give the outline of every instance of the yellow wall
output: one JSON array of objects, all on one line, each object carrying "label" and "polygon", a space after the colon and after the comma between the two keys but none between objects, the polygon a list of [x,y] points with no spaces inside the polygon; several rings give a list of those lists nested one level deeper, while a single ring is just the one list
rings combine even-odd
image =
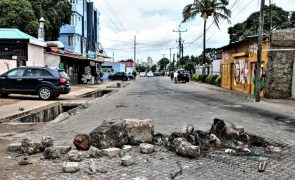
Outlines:
[{"label": "yellow wall", "polygon": [[[222,87],[228,89],[245,93],[249,94],[253,94],[254,90],[254,85],[252,79],[254,72],[254,68],[257,61],[257,38],[253,38],[246,41],[234,44],[223,49],[222,60]],[[267,60],[267,56],[268,42],[264,42],[262,48],[262,67],[265,71]]]}]

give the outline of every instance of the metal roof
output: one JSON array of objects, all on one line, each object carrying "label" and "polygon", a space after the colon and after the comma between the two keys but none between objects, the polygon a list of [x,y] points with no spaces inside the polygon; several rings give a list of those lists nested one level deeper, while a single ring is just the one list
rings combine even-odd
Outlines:
[{"label": "metal roof", "polygon": [[0,39],[14,39],[29,40],[30,43],[36,45],[45,47],[47,45],[44,42],[39,40],[34,37],[23,32],[15,28],[0,28]]}]

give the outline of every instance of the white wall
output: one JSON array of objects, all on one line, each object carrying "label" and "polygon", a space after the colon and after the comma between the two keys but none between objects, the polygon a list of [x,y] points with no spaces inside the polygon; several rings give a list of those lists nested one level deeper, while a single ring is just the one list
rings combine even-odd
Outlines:
[{"label": "white wall", "polygon": [[17,63],[16,60],[8,60],[0,59],[0,74],[2,74],[9,70],[14,68],[17,67]]},{"label": "white wall", "polygon": [[44,55],[44,48],[42,47],[30,44],[28,44],[28,60],[26,65],[29,66],[45,66]]},{"label": "white wall", "polygon": [[60,57],[61,56],[52,54],[46,53],[44,53],[44,57],[45,65],[46,65],[50,67],[54,67],[58,68],[59,66],[60,61]]},{"label": "white wall", "polygon": [[216,75],[221,75],[221,59],[217,60],[215,60],[212,62],[213,68],[212,69],[212,73],[213,75],[218,74]]}]

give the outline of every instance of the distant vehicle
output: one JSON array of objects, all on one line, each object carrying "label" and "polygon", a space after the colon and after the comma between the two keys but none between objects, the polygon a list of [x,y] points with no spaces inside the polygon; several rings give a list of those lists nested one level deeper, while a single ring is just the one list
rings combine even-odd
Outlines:
[{"label": "distant vehicle", "polygon": [[185,82],[189,82],[189,75],[187,70],[183,69],[179,69],[178,71],[177,69],[178,74],[177,78],[178,82],[180,81]]},{"label": "distant vehicle", "polygon": [[154,72],[154,76],[161,76],[161,73],[159,72]]},{"label": "distant vehicle", "polygon": [[5,73],[0,76],[0,97],[6,97],[10,94],[25,94],[38,95],[40,99],[45,100],[53,99],[59,97],[60,94],[66,94],[70,92],[70,82],[69,84],[70,79],[64,71],[65,70],[59,70],[55,68],[43,67],[30,67],[20,67],[12,69]]},{"label": "distant vehicle", "polygon": [[152,71],[151,71],[149,72],[148,72],[146,76],[149,77],[154,77],[154,75]]},{"label": "distant vehicle", "polygon": [[127,81],[128,79],[128,77],[126,73],[124,72],[117,72],[114,74],[109,75],[108,79],[109,78],[111,80],[118,80]]},{"label": "distant vehicle", "polygon": [[140,72],[139,75],[141,77],[145,77],[146,76],[146,72]]}]

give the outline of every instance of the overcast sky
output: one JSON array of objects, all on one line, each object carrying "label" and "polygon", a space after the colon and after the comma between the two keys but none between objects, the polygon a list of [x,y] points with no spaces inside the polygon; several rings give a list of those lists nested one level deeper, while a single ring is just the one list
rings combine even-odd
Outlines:
[{"label": "overcast sky", "polygon": [[[133,60],[134,52],[134,38],[136,35],[136,59],[140,62],[146,62],[148,56],[152,57],[155,62],[164,57],[170,58],[169,48],[175,48],[171,52],[177,54],[177,41],[179,34],[172,31],[179,29],[183,31],[188,30],[181,35],[184,41],[184,55],[200,55],[202,51],[202,44],[203,20],[198,16],[192,21],[179,25],[182,20],[182,9],[188,4],[192,3],[195,0],[93,0],[100,13],[100,41],[105,49],[108,56],[115,57],[115,61],[131,58]],[[228,7],[232,10],[231,22],[231,26],[225,21],[221,21],[220,30],[214,25],[207,31],[207,48],[217,48],[229,43],[229,37],[227,33],[227,28],[245,20],[251,13],[260,10],[260,0],[229,0],[230,3]],[[295,10],[295,0],[272,0],[272,2],[286,10],[291,11]],[[211,17],[207,23],[208,27],[212,22]],[[266,0],[267,6],[270,0]]]}]

